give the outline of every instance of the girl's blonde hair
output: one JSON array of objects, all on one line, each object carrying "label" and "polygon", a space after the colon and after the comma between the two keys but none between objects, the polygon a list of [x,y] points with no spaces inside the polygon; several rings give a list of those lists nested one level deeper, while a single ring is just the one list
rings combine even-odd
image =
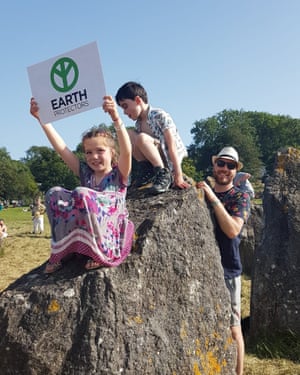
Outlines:
[{"label": "girl's blonde hair", "polygon": [[99,125],[101,126],[95,126],[90,129],[84,133],[83,132],[82,139],[82,146],[83,152],[85,152],[84,143],[85,140],[88,139],[95,137],[103,137],[105,140],[105,144],[109,147],[111,148],[112,154],[112,165],[116,165],[118,162],[119,153],[118,152],[118,145],[116,140],[115,137],[111,131],[109,131],[106,127]]}]

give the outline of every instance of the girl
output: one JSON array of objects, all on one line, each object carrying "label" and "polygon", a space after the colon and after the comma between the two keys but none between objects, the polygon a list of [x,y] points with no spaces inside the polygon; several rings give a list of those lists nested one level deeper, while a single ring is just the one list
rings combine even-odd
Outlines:
[{"label": "girl", "polygon": [[51,244],[51,256],[46,266],[45,273],[53,273],[62,267],[62,259],[73,253],[80,253],[88,257],[85,267],[88,270],[98,268],[102,266],[117,266],[127,257],[131,248],[134,230],[133,223],[128,220],[128,214],[125,203],[128,179],[131,168],[131,143],[126,129],[120,118],[114,101],[111,96],[104,96],[103,110],[109,113],[114,124],[117,136],[119,149],[119,159],[116,150],[116,143],[112,134],[100,127],[91,129],[83,135],[82,144],[85,157],[85,161],[80,161],[76,155],[67,147],[64,141],[51,124],[43,124],[39,117],[38,106],[33,97],[31,101],[30,113],[37,119],[53,147],[73,173],[80,178],[81,186],[72,191],[59,187],[52,188],[46,193],[45,200],[46,209],[50,224],[52,237]]},{"label": "girl", "polygon": [[44,230],[44,219],[45,207],[41,202],[40,196],[39,198],[38,196],[35,200],[32,210],[32,211],[33,231],[31,232],[35,234],[39,233],[42,234]]}]

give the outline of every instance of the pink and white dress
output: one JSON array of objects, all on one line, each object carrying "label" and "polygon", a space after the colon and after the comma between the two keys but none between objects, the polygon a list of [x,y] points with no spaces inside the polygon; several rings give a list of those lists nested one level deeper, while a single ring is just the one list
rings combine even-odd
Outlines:
[{"label": "pink and white dress", "polygon": [[128,218],[128,212],[126,208],[126,197],[127,187],[123,182],[118,167],[114,167],[110,173],[106,175],[99,185],[94,185],[93,171],[82,161],[80,167],[80,179],[83,186],[77,187],[72,191],[59,187],[53,187],[46,193],[45,202],[52,234],[50,263],[55,263],[60,261],[71,253],[79,253],[91,258],[104,266],[117,266],[124,261],[130,252],[134,233],[134,225]]}]

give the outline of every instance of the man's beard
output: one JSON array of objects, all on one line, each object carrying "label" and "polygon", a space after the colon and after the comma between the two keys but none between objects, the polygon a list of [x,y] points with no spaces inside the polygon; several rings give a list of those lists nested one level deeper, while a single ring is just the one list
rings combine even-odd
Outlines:
[{"label": "man's beard", "polygon": [[232,176],[228,176],[223,174],[222,176],[217,175],[219,174],[214,173],[214,177],[217,184],[220,185],[224,186],[230,184],[233,180]]}]

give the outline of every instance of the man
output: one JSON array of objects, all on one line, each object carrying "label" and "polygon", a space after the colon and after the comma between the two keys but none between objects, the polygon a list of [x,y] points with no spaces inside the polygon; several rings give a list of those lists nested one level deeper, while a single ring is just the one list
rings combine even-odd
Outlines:
[{"label": "man", "polygon": [[212,157],[213,173],[215,184],[213,190],[205,181],[197,183],[197,187],[203,189],[207,200],[210,204],[214,211],[216,226],[216,238],[220,249],[222,265],[224,270],[224,276],[226,285],[230,293],[232,313],[231,314],[231,330],[232,336],[237,345],[237,358],[236,375],[242,375],[243,371],[244,353],[244,341],[241,326],[241,280],[242,266],[239,253],[240,235],[244,224],[248,219],[250,212],[250,199],[249,195],[236,187],[233,182],[236,174],[243,166],[239,159],[237,151],[232,147],[224,147],[218,154]]}]

